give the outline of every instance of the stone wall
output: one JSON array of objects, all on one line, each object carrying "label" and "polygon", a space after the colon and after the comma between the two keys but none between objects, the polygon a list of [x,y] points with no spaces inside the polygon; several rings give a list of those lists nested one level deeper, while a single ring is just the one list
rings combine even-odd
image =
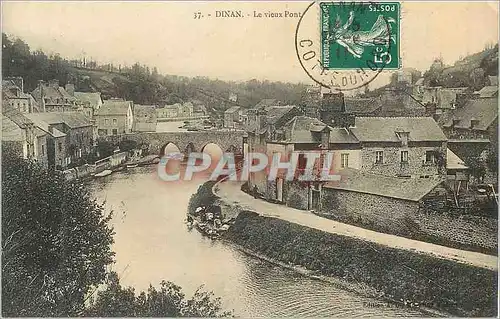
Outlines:
[{"label": "stone wall", "polygon": [[496,219],[477,216],[446,213],[422,209],[420,203],[375,195],[335,189],[324,187],[321,198],[322,208],[321,214],[328,218],[381,232],[393,234],[461,249],[479,251],[484,253],[495,254],[498,240]]},{"label": "stone wall", "polygon": [[[435,175],[439,174],[438,166],[433,163],[424,163],[426,154],[427,151],[444,150],[443,154],[446,154],[446,147],[442,145],[437,144],[435,145],[430,145],[414,147],[403,147],[396,145],[388,146],[386,145],[382,146],[370,145],[364,146],[361,152],[361,156],[362,170],[368,171],[374,173],[392,176],[396,176],[400,175],[416,177],[423,175]],[[408,151],[408,163],[403,165],[401,162],[401,151]],[[383,163],[376,163],[376,151],[383,151]]]}]

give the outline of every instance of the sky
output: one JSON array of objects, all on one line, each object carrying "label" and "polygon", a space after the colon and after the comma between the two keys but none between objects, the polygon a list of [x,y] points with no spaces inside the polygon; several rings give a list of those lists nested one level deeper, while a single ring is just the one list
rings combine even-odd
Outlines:
[{"label": "sky", "polygon": [[[119,2],[106,2],[84,1],[76,2],[2,1],[2,28],[5,33],[23,39],[34,49],[60,53],[62,57],[79,58],[85,56],[104,63],[110,62],[129,66],[136,62],[157,67],[161,73],[189,76],[206,76],[219,79],[240,81],[254,78],[290,82],[308,82],[308,78],[300,66],[296,56],[294,36],[298,18],[253,18],[254,12],[303,12],[309,2]],[[402,2],[401,41],[402,65],[426,71],[434,58],[441,56],[446,63],[452,63],[462,56],[482,50],[487,43],[498,43],[498,2],[407,2]],[[242,10],[245,18],[214,18],[216,10]],[[195,12],[200,12],[205,17],[194,20]]]}]

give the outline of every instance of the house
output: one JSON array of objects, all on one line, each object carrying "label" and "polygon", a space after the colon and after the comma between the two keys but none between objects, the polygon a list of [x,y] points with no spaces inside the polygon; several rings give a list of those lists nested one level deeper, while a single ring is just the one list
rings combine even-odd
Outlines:
[{"label": "house", "polygon": [[[74,92],[73,94],[76,99],[76,103],[86,116],[92,119],[96,111],[99,110],[103,103],[100,92]],[[67,91],[71,93],[71,90]]]},{"label": "house", "polygon": [[47,112],[54,112],[77,111],[76,98],[67,92],[65,88],[59,86],[59,80],[51,80],[47,83],[40,81],[38,86],[31,94],[35,100],[39,104],[40,111]]},{"label": "house", "polygon": [[170,118],[168,119],[178,118],[180,119],[193,117],[194,111],[194,106],[192,102],[182,103],[178,103],[171,105],[165,105],[165,107],[157,109],[157,117],[160,118]]},{"label": "house", "polygon": [[36,127],[35,134],[38,140],[42,141],[45,140],[45,147],[39,142],[39,153],[43,155],[46,153],[47,166],[49,170],[64,170],[71,161],[71,158],[66,156],[67,143],[66,134],[62,132],[53,125],[49,124],[36,115],[41,113],[34,113],[36,116],[30,116],[30,120],[32,120]]},{"label": "house", "polygon": [[449,148],[461,158],[465,158],[469,156],[477,156],[491,144],[498,144],[498,97],[491,97],[487,98],[479,98],[470,100],[462,107],[456,110],[447,116],[439,120],[441,124],[444,132],[449,139]]},{"label": "house", "polygon": [[[56,161],[55,166],[59,165],[63,168],[71,163],[80,161],[90,153],[94,144],[93,137],[93,125],[88,118],[79,112],[47,112],[43,113],[32,113],[27,115],[33,122],[37,123],[37,126],[48,133],[52,133],[60,138],[60,134],[53,133],[54,128],[60,132],[65,134],[64,147],[65,158],[62,163]],[[57,145],[58,151],[63,152],[63,149]]]},{"label": "house", "polygon": [[18,110],[9,106],[5,101],[2,110],[2,148],[5,150],[9,150],[18,156],[25,159],[31,159],[35,158],[35,126],[33,122]]},{"label": "house", "polygon": [[239,106],[233,106],[229,108],[224,112],[224,118],[223,127],[228,128],[234,128],[241,127],[241,126],[243,122],[243,109]]},{"label": "house", "polygon": [[134,107],[134,131],[139,132],[152,132],[156,131],[157,120],[157,116],[156,109],[154,105],[140,105],[136,104]]},{"label": "house", "polygon": [[2,80],[2,94],[7,104],[23,113],[28,113],[35,112],[39,111],[37,103],[34,99],[30,94],[24,93],[24,85],[23,78],[19,77],[15,77],[11,78],[6,78]]},{"label": "house", "polygon": [[460,95],[463,95],[469,93],[469,88],[465,87],[455,88],[431,87],[424,87],[422,97],[421,104],[430,104],[434,105],[435,110],[435,114],[441,114],[450,110],[456,109],[458,104],[460,103]]},{"label": "house", "polygon": [[105,136],[123,134],[132,132],[133,126],[133,101],[126,101],[118,99],[112,99],[110,100],[105,100],[103,104],[95,114],[96,123],[99,136]]},{"label": "house", "polygon": [[485,98],[498,97],[498,85],[489,85],[491,86],[486,86],[484,87],[480,90],[476,92],[473,92],[480,98]]},{"label": "house", "polygon": [[389,176],[410,177],[430,176],[444,174],[445,163],[446,159],[447,138],[434,120],[429,117],[357,117],[355,121],[355,126],[349,129],[360,143],[361,151],[361,170]]},{"label": "house", "polygon": [[322,192],[319,206],[314,209],[329,212],[335,212],[338,219],[357,220],[364,224],[382,224],[386,227],[388,232],[393,232],[403,226],[406,219],[417,215],[422,208],[426,206],[429,201],[436,201],[437,197],[443,204],[446,200],[446,196],[440,196],[446,193],[443,184],[443,178],[429,178],[407,179],[380,175],[353,169],[345,169],[339,172],[343,178],[339,181],[325,183],[322,187]]}]

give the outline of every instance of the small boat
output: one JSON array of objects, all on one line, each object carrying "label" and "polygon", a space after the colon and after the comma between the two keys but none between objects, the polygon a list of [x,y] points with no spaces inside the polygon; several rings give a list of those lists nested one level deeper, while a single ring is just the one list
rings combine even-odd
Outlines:
[{"label": "small boat", "polygon": [[129,168],[134,168],[138,166],[138,164],[136,163],[132,164],[127,164],[126,167]]},{"label": "small boat", "polygon": [[101,172],[94,175],[94,176],[98,177],[102,177],[107,176],[113,173],[112,172],[111,170],[105,170]]}]

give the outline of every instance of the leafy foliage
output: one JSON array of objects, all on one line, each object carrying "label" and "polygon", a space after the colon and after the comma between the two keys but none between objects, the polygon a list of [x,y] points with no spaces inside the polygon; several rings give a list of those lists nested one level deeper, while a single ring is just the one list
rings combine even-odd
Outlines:
[{"label": "leafy foliage", "polygon": [[42,170],[37,164],[17,158],[8,152],[2,153],[2,315],[7,316],[73,316],[81,314],[87,294],[104,280],[106,273],[106,266],[112,263],[114,254],[109,247],[113,241],[113,231],[107,224],[111,216],[105,216],[102,206],[98,204],[84,185],[76,182],[67,182],[61,177]]},{"label": "leafy foliage", "polygon": [[120,285],[118,275],[113,272],[109,274],[106,289],[98,292],[96,300],[91,300],[90,305],[85,313],[86,316],[99,317],[224,317],[231,316],[232,312],[226,312],[221,310],[221,300],[218,298],[213,298],[213,294],[208,292],[202,291],[200,287],[190,299],[186,299],[180,287],[170,282],[162,281],[158,290],[151,285],[147,292],[142,292],[136,297],[134,289],[130,287],[124,288]]}]

